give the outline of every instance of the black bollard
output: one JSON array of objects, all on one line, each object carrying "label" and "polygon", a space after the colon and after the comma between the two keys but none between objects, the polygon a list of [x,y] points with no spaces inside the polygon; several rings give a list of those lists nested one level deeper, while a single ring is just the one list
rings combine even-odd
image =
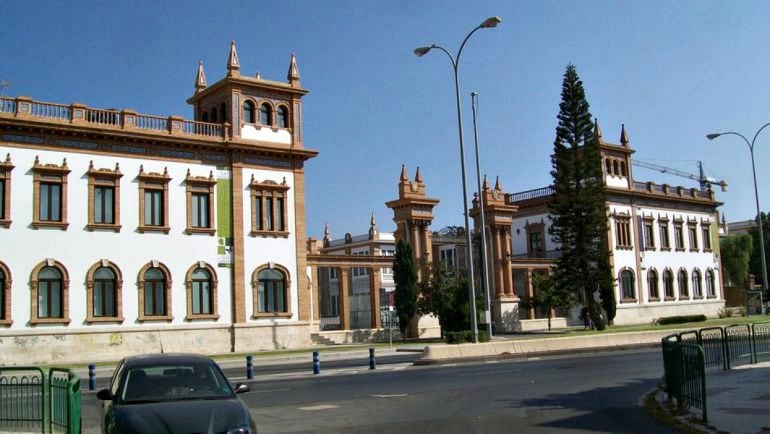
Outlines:
[{"label": "black bollard", "polygon": [[319,352],[315,351],[313,353],[313,374],[320,374],[320,367]]},{"label": "black bollard", "polygon": [[93,364],[89,364],[88,366],[89,386],[89,390],[95,390],[96,386],[95,375],[95,365]]},{"label": "black bollard", "polygon": [[253,356],[249,355],[247,356],[246,357],[246,375],[247,379],[253,379],[254,375],[253,364]]},{"label": "black bollard", "polygon": [[376,348],[370,348],[369,351],[369,369],[372,370],[376,369],[375,349]]}]

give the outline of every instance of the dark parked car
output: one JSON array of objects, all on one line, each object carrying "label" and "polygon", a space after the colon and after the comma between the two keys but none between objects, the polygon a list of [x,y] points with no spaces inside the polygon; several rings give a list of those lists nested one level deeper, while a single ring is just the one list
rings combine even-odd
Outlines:
[{"label": "dark parked car", "polygon": [[186,354],[154,354],[127,357],[120,362],[112,377],[109,388],[97,392],[98,399],[103,400],[102,432],[110,434],[146,433],[151,434],[186,434],[190,433],[245,434],[256,433],[256,427],[247,407],[235,394],[249,391],[248,385],[238,384],[233,388],[216,363],[206,356]]}]

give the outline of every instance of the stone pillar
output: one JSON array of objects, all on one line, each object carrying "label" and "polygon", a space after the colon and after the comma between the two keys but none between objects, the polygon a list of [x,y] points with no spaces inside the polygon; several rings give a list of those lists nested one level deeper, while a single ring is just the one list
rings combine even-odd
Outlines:
[{"label": "stone pillar", "polygon": [[502,246],[500,234],[500,229],[495,229],[494,254],[495,274],[496,296],[499,298],[505,294],[504,276],[505,264],[503,258]]},{"label": "stone pillar", "polygon": [[[527,294],[530,299],[534,296],[534,291],[532,275],[533,271],[531,268],[527,268],[525,276],[525,282],[527,289]],[[529,319],[535,319],[535,307],[529,307]]]},{"label": "stone pillar", "polygon": [[349,307],[349,293],[350,289],[349,274],[349,267],[341,267],[338,280],[340,303],[340,318],[341,330],[350,330]]},{"label": "stone pillar", "polygon": [[316,265],[310,265],[310,298],[312,306],[311,317],[311,323],[320,323],[320,316],[319,309],[320,301],[319,282],[320,284],[319,270]]},{"label": "stone pillar", "polygon": [[511,297],[518,298],[514,289],[513,282],[512,270],[511,261],[511,240],[510,229],[505,229],[505,241],[503,257],[503,265],[505,284],[505,294]]},{"label": "stone pillar", "polygon": [[370,291],[371,313],[371,328],[374,329],[380,328],[380,305],[379,301],[380,289],[380,268],[376,267],[370,267]]}]

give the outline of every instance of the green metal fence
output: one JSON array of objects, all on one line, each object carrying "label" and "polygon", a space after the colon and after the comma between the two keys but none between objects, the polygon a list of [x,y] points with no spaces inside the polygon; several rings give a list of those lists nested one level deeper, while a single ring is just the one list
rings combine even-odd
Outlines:
[{"label": "green metal fence", "polygon": [[702,418],[704,422],[708,422],[707,411],[707,398],[705,368],[705,360],[703,348],[696,344],[690,344],[680,343],[675,349],[676,356],[679,362],[678,366],[681,370],[679,375],[680,387],[680,394],[678,398],[680,405],[687,407],[694,407],[701,410]]},{"label": "green metal fence", "polygon": [[753,363],[752,338],[750,325],[746,324],[737,324],[725,327],[725,350],[727,365],[727,370],[735,366]]},{"label": "green metal fence", "polygon": [[761,361],[770,361],[770,322],[765,322],[761,323],[756,323],[752,325],[753,352],[754,352],[754,363],[757,363]]},{"label": "green metal fence", "polygon": [[721,327],[711,327],[698,330],[698,343],[703,348],[705,359],[705,367],[720,367],[723,369],[727,369],[727,360],[725,356],[725,330]]},{"label": "green metal fence", "polygon": [[80,378],[68,369],[50,368],[47,376],[40,367],[0,367],[0,432],[9,429],[13,431],[23,430],[29,432],[60,432],[68,434],[80,434],[81,410]]}]

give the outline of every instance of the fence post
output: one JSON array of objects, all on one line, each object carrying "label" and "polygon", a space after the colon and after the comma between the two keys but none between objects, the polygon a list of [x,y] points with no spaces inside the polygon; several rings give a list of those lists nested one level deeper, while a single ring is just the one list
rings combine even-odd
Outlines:
[{"label": "fence post", "polygon": [[246,373],[247,379],[253,379],[254,374],[253,365],[253,356],[251,355],[247,355],[246,358]]},{"label": "fence post", "polygon": [[376,369],[375,349],[376,348],[369,348],[369,369],[372,370]]},{"label": "fence post", "polygon": [[95,390],[96,386],[95,375],[95,364],[89,364],[88,367],[89,386],[89,390]]},{"label": "fence post", "polygon": [[320,367],[319,352],[314,350],[313,355],[313,374],[320,374]]}]

